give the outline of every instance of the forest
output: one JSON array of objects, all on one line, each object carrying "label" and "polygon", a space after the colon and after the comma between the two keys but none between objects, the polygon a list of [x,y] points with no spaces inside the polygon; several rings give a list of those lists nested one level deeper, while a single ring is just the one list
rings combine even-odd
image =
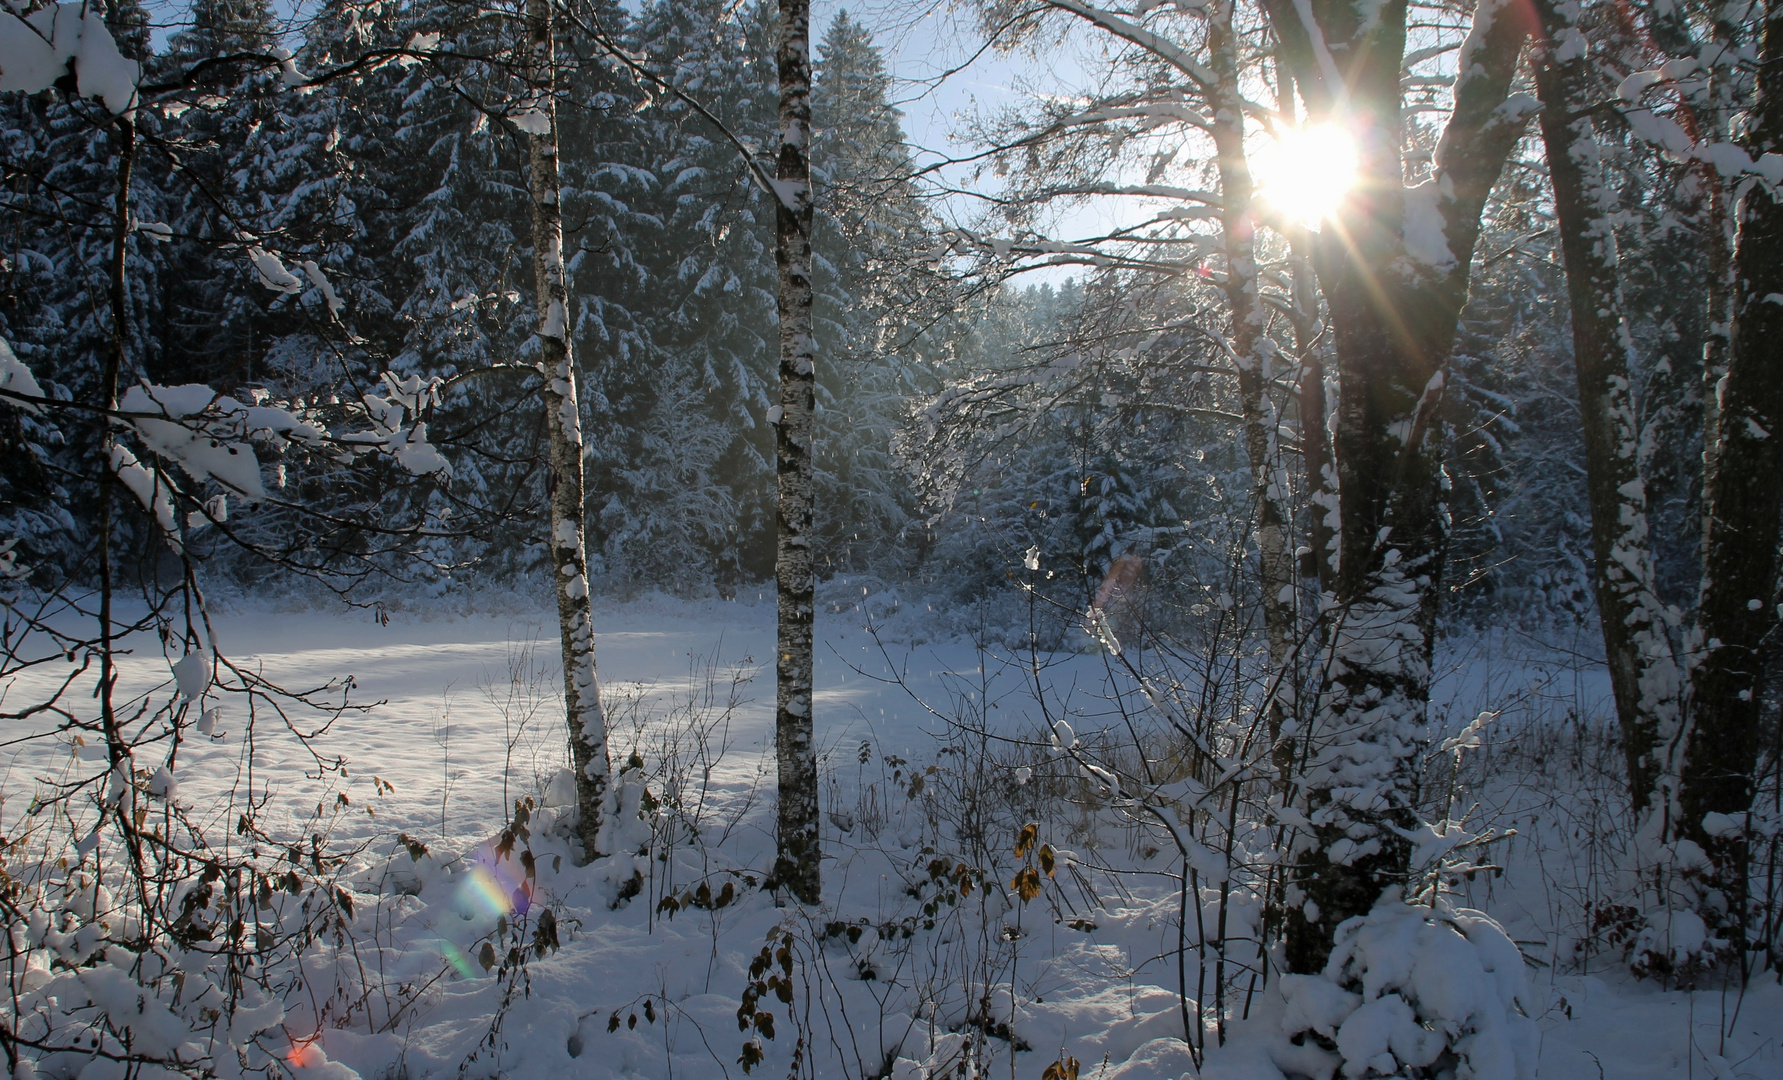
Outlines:
[{"label": "forest", "polygon": [[1783,0],[871,0],[859,10],[795,0],[0,0],[0,1047],[12,1080],[373,1080],[775,1076],[796,1080],[1531,1080],[1536,1077],[1783,1078],[1783,373]]}]

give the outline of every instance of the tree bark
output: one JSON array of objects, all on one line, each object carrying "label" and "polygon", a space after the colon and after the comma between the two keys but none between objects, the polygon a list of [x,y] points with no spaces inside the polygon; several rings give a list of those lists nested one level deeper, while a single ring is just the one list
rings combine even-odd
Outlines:
[{"label": "tree bark", "polygon": [[1297,402],[1305,484],[1309,506],[1308,545],[1298,572],[1323,594],[1335,589],[1339,505],[1335,469],[1331,460],[1328,399],[1326,385],[1324,326],[1320,319],[1316,277],[1311,260],[1312,238],[1306,231],[1297,229],[1290,243],[1292,320],[1300,368]]},{"label": "tree bark", "polygon": [[1720,176],[1707,176],[1707,168],[1702,171],[1708,198],[1707,261],[1709,272],[1706,301],[1708,325],[1703,344],[1703,367],[1701,387],[1703,414],[1703,438],[1701,500],[1703,510],[1701,555],[1707,557],[1708,519],[1714,504],[1720,434],[1719,398],[1722,378],[1726,375],[1731,319],[1730,305],[1733,294],[1733,229],[1727,206],[1727,194]]},{"label": "tree bark", "polygon": [[[1707,519],[1713,505],[1719,431],[1719,384],[1726,371],[1733,284],[1733,253],[1735,225],[1730,212],[1728,182],[1710,162],[1700,160],[1692,165],[1704,192],[1704,242],[1708,275],[1705,304],[1707,327],[1703,342],[1701,383],[1703,444],[1700,496],[1706,545]],[[1676,116],[1686,133],[1696,142],[1725,140],[1732,118],[1738,111],[1737,93],[1744,74],[1714,66],[1707,73],[1709,89],[1707,106],[1696,104],[1690,95],[1680,95]],[[1685,8],[1668,4],[1646,8],[1646,29],[1653,42],[1674,58],[1702,56],[1704,46]],[[1743,36],[1738,25],[1727,20],[1730,10],[1725,8],[1711,17],[1705,38],[1716,50],[1737,53],[1736,42]],[[1706,558],[1706,546],[1698,553]]]},{"label": "tree bark", "polygon": [[1430,664],[1448,530],[1439,417],[1446,365],[1466,292],[1482,206],[1530,111],[1507,94],[1525,33],[1506,0],[1483,1],[1457,63],[1456,105],[1436,154],[1436,174],[1430,187],[1404,188],[1400,76],[1406,38],[1405,2],[1358,6],[1343,0],[1265,0],[1270,20],[1313,119],[1344,123],[1358,144],[1357,182],[1317,244],[1316,266],[1329,311],[1340,387],[1334,443],[1340,518],[1336,594],[1341,607],[1332,629],[1330,665],[1300,791],[1310,831],[1298,837],[1288,917],[1288,961],[1296,973],[1322,970],[1338,923],[1369,910],[1385,891],[1407,885],[1417,765],[1426,740]]},{"label": "tree bark", "polygon": [[535,97],[531,105],[545,117],[545,132],[529,134],[529,192],[541,355],[538,363],[549,438],[549,524],[563,666],[566,715],[579,812],[578,833],[587,861],[602,856],[610,774],[608,737],[598,684],[586,557],[583,446],[576,370],[570,342],[567,284],[564,264],[555,91],[554,35],[551,0],[528,0],[526,74]]},{"label": "tree bark", "polygon": [[[1716,917],[1724,938],[1737,946],[1744,944],[1749,865],[1748,830],[1743,824],[1753,796],[1760,712],[1761,646],[1777,626],[1780,521],[1783,512],[1783,320],[1783,258],[1783,207],[1774,188],[1761,181],[1749,187],[1738,209],[1738,231],[1733,259],[1734,291],[1726,373],[1721,381],[1712,504],[1707,508],[1699,614],[1700,646],[1692,679],[1690,706],[1682,746],[1676,837],[1699,844],[1708,855],[1701,910]],[[1783,151],[1783,3],[1772,1],[1765,10],[1757,85],[1746,148],[1753,158]],[[1709,830],[1703,821],[1709,813],[1727,814],[1737,828]]]},{"label": "tree bark", "polygon": [[1640,433],[1630,377],[1633,343],[1625,315],[1616,237],[1613,230],[1614,199],[1605,184],[1591,106],[1602,94],[1596,59],[1562,50],[1558,44],[1581,32],[1574,8],[1535,0],[1538,38],[1532,59],[1543,111],[1540,118],[1567,277],[1592,526],[1596,596],[1607,660],[1623,738],[1631,795],[1638,818],[1652,805],[1666,806],[1671,798],[1657,788],[1671,783],[1662,759],[1679,731],[1681,674],[1670,645],[1649,542],[1647,493],[1641,472]]},{"label": "tree bark", "polygon": [[1220,183],[1221,219],[1226,271],[1223,286],[1231,326],[1229,343],[1237,372],[1245,446],[1252,477],[1252,495],[1257,521],[1258,568],[1264,631],[1270,666],[1266,676],[1275,691],[1268,704],[1267,723],[1271,744],[1280,748],[1285,720],[1294,713],[1297,684],[1292,674],[1298,638],[1294,598],[1295,583],[1287,482],[1279,445],[1280,414],[1269,392],[1275,380],[1278,350],[1268,334],[1255,250],[1254,182],[1245,153],[1244,103],[1239,80],[1238,40],[1232,25],[1232,4],[1209,7],[1208,44],[1213,81],[1209,101]]},{"label": "tree bark", "polygon": [[[1328,603],[1334,596],[1340,506],[1331,449],[1330,414],[1326,383],[1326,341],[1320,312],[1317,282],[1311,259],[1312,235],[1305,227],[1294,226],[1289,236],[1291,274],[1290,315],[1299,367],[1296,395],[1298,430],[1307,503],[1307,544],[1296,556],[1298,574],[1318,595],[1318,606],[1308,620],[1300,646],[1303,656],[1323,657],[1329,637]],[[1295,775],[1309,724],[1306,708],[1297,706],[1274,753],[1283,800],[1293,799],[1297,786]]]},{"label": "tree bark", "polygon": [[[102,366],[98,402],[105,412],[100,415],[101,443],[96,536],[100,599],[99,606],[100,674],[96,690],[100,706],[101,728],[112,768],[127,775],[130,768],[129,751],[115,709],[116,671],[113,604],[116,585],[113,558],[115,515],[113,503],[118,465],[112,453],[118,439],[108,414],[118,409],[118,385],[128,365],[129,332],[128,315],[128,241],[133,228],[131,190],[136,152],[136,129],[131,116],[119,117],[114,128],[118,142],[117,187],[114,198],[115,217],[108,286],[112,341]],[[120,803],[116,812],[127,836],[131,835],[127,804]]]},{"label": "tree bark", "polygon": [[777,678],[776,739],[778,787],[776,886],[804,903],[818,903],[821,893],[818,794],[812,695],[814,609],[812,444],[814,400],[814,366],[812,252],[813,199],[810,176],[811,88],[808,0],[780,0],[781,35],[777,52],[780,132],[775,188],[781,394],[775,426],[777,483]]}]

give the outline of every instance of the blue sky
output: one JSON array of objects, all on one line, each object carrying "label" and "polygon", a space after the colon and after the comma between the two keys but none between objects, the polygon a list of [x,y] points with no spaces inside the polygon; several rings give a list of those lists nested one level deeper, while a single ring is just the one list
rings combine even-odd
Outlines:
[{"label": "blue sky", "polygon": [[[895,79],[907,138],[920,153],[959,156],[973,149],[957,137],[964,117],[1018,105],[1032,95],[1070,93],[1087,82],[1087,51],[1100,47],[1100,38],[1076,33],[1037,56],[1027,50],[1004,52],[982,49],[984,38],[970,9],[940,0],[865,0],[861,2],[814,1],[814,20],[822,27],[842,8],[871,29]],[[1115,225],[1108,204],[1080,206],[1067,212],[1055,224],[1056,235],[1073,236],[1104,231]],[[1024,276],[1024,282],[1056,281],[1082,272],[1078,268],[1035,270]],[[968,169],[956,166],[943,174],[957,186],[969,186]],[[967,214],[977,207],[973,199],[957,198],[950,201],[953,213]]]}]

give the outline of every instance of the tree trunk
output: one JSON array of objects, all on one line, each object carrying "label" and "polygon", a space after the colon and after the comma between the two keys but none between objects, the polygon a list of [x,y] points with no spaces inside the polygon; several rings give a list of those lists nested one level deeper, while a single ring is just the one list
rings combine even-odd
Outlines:
[{"label": "tree trunk", "polygon": [[562,249],[562,224],[555,102],[555,66],[551,0],[527,0],[527,79],[536,97],[532,104],[544,118],[544,132],[529,135],[529,188],[541,355],[539,363],[549,439],[549,491],[551,546],[562,655],[566,714],[579,813],[578,832],[587,861],[601,856],[610,774],[608,739],[597,677],[585,543],[583,446],[576,370],[570,344],[567,285]]},{"label": "tree trunk", "polygon": [[[1563,60],[1555,44],[1578,32],[1575,8],[1561,8],[1550,0],[1535,0],[1538,36],[1532,59],[1542,106],[1541,123],[1567,277],[1592,526],[1596,595],[1607,660],[1622,733],[1631,794],[1637,817],[1643,816],[1669,771],[1662,761],[1678,730],[1680,673],[1667,636],[1664,607],[1656,595],[1654,563],[1649,544],[1647,495],[1641,471],[1640,433],[1630,379],[1632,340],[1625,317],[1611,194],[1605,185],[1591,106],[1602,94],[1596,60],[1581,54]],[[1657,802],[1662,808],[1670,798],[1661,793]]]},{"label": "tree trunk", "polygon": [[[1323,657],[1328,641],[1327,603],[1334,595],[1340,505],[1336,485],[1336,471],[1332,461],[1325,360],[1328,349],[1321,320],[1317,282],[1311,260],[1312,234],[1306,228],[1292,225],[1289,237],[1291,274],[1290,317],[1300,369],[1295,394],[1308,520],[1306,546],[1296,553],[1297,570],[1306,586],[1318,594],[1318,606],[1309,619],[1299,646],[1303,656]],[[1283,800],[1292,799],[1297,789],[1296,773],[1308,728],[1308,710],[1298,701],[1274,753]],[[1316,694],[1311,701],[1315,708],[1320,698]]]},{"label": "tree trunk", "polygon": [[1357,143],[1358,181],[1317,245],[1316,267],[1329,309],[1339,381],[1334,447],[1340,514],[1335,617],[1328,677],[1300,790],[1311,833],[1298,837],[1288,919],[1288,961],[1296,973],[1322,970],[1338,923],[1368,911],[1386,890],[1407,885],[1417,766],[1425,743],[1431,655],[1447,535],[1439,417],[1446,365],[1466,292],[1481,208],[1527,118],[1528,109],[1506,97],[1524,35],[1507,0],[1482,2],[1458,62],[1455,107],[1436,155],[1436,175],[1430,186],[1404,188],[1400,77],[1406,34],[1404,2],[1359,6],[1343,0],[1267,0],[1269,17],[1313,118],[1344,123]]},{"label": "tree trunk", "polygon": [[776,737],[778,794],[776,885],[804,903],[817,903],[821,893],[817,770],[813,726],[813,644],[814,610],[812,450],[814,391],[812,245],[813,200],[810,177],[811,79],[809,36],[810,0],[780,0],[781,34],[778,50],[780,136],[775,187],[781,392],[776,425],[777,505],[776,575],[778,620]]},{"label": "tree trunk", "polygon": [[1292,320],[1300,368],[1297,400],[1304,478],[1309,505],[1308,546],[1298,571],[1323,594],[1335,589],[1339,503],[1330,448],[1329,411],[1326,383],[1324,327],[1320,319],[1316,276],[1311,263],[1312,236],[1304,230],[1296,229],[1290,243]]},{"label": "tree trunk", "polygon": [[[118,385],[128,365],[128,243],[132,228],[131,188],[136,151],[136,132],[133,119],[126,114],[115,122],[118,156],[112,245],[108,284],[112,342],[102,366],[98,403],[105,412],[98,417],[102,432],[98,482],[97,565],[100,589],[99,613],[100,671],[96,692],[100,706],[101,727],[112,769],[127,776],[131,767],[129,752],[115,709],[116,669],[113,602],[116,585],[113,558],[117,461],[113,458],[117,431],[107,414],[118,409]],[[127,837],[133,836],[128,804],[120,803],[115,811]]]},{"label": "tree trunk", "polygon": [[1237,370],[1245,447],[1252,477],[1261,604],[1269,665],[1266,675],[1275,691],[1268,705],[1267,722],[1271,744],[1280,747],[1285,719],[1293,714],[1297,684],[1292,674],[1297,644],[1291,523],[1279,442],[1280,414],[1269,393],[1275,379],[1276,346],[1266,332],[1267,317],[1261,298],[1255,247],[1254,181],[1245,155],[1244,103],[1239,80],[1238,41],[1232,25],[1232,5],[1209,8],[1208,46],[1214,79],[1209,102],[1220,177],[1221,218],[1226,274],[1223,287],[1231,325],[1230,347]]},{"label": "tree trunk", "polygon": [[[1729,205],[1729,183],[1711,163],[1700,160],[1692,165],[1703,191],[1705,223],[1702,237],[1708,274],[1705,303],[1707,323],[1702,352],[1703,454],[1700,493],[1706,544],[1707,517],[1715,499],[1713,491],[1719,435],[1719,395],[1721,378],[1725,376],[1731,315],[1734,227]],[[1676,115],[1687,136],[1700,143],[1726,140],[1731,118],[1738,112],[1736,99],[1745,73],[1713,66],[1706,73],[1709,89],[1707,105],[1698,104],[1693,95],[1680,95]],[[1670,4],[1647,7],[1646,29],[1653,42],[1674,58],[1701,56],[1705,47],[1685,8]],[[1727,20],[1732,9],[1724,9],[1709,22],[1705,42],[1717,51],[1737,52],[1736,42],[1743,36],[1739,26]],[[1706,558],[1706,547],[1698,553]]]},{"label": "tree trunk", "polygon": [[1706,302],[1708,325],[1703,344],[1703,367],[1701,387],[1703,415],[1703,441],[1701,491],[1703,514],[1702,557],[1707,558],[1708,519],[1715,500],[1715,482],[1720,429],[1719,399],[1722,379],[1726,374],[1731,318],[1730,305],[1733,294],[1732,224],[1727,211],[1727,194],[1720,176],[1702,175],[1708,198],[1707,263],[1709,271]]},{"label": "tree trunk", "polygon": [[[1783,271],[1783,207],[1768,184],[1753,183],[1740,204],[1734,262],[1734,292],[1726,374],[1720,383],[1718,436],[1714,450],[1713,502],[1706,515],[1699,623],[1702,642],[1693,674],[1687,727],[1683,742],[1676,837],[1698,843],[1708,855],[1702,911],[1715,916],[1724,938],[1737,945],[1744,944],[1749,854],[1744,817],[1751,805],[1758,742],[1760,648],[1777,625],[1780,520],[1783,511],[1783,341]],[[1783,2],[1766,6],[1757,89],[1746,148],[1753,158],[1783,151]],[[1705,814],[1727,814],[1734,828],[1705,829]]]}]

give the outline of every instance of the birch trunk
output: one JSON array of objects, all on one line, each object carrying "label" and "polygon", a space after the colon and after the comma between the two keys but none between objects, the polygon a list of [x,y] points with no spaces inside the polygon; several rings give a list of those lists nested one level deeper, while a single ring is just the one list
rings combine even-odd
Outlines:
[{"label": "birch trunk", "polygon": [[549,505],[553,576],[559,620],[567,723],[579,813],[578,832],[587,861],[601,856],[610,776],[607,730],[599,693],[585,546],[583,446],[577,377],[570,344],[567,285],[563,254],[555,89],[554,37],[551,0],[528,0],[526,75],[536,97],[531,105],[544,116],[544,132],[529,134],[529,189],[541,356],[538,363],[549,438]]},{"label": "birch trunk", "polygon": [[1316,278],[1311,261],[1311,236],[1303,230],[1297,230],[1291,244],[1292,321],[1299,360],[1298,411],[1304,473],[1309,505],[1308,549],[1300,568],[1301,576],[1316,584],[1321,595],[1335,589],[1335,566],[1340,508],[1330,447],[1329,410],[1326,386],[1324,327],[1320,320]]},{"label": "birch trunk", "polygon": [[1601,82],[1595,59],[1581,55],[1568,57],[1554,45],[1577,33],[1576,8],[1535,0],[1539,36],[1532,58],[1542,109],[1540,124],[1553,188],[1570,301],[1574,354],[1585,443],[1588,497],[1591,510],[1596,594],[1607,660],[1622,733],[1632,800],[1638,817],[1656,802],[1662,810],[1670,801],[1658,786],[1672,783],[1662,761],[1680,723],[1680,671],[1671,650],[1649,542],[1647,495],[1641,471],[1640,434],[1630,376],[1633,343],[1625,314],[1613,220],[1614,199],[1604,183],[1600,148],[1590,107]]},{"label": "birch trunk", "polygon": [[811,77],[809,36],[810,0],[780,0],[781,36],[777,52],[780,131],[775,189],[777,195],[776,232],[781,391],[776,425],[777,511],[777,668],[776,747],[778,786],[776,885],[804,903],[818,903],[821,893],[818,799],[812,696],[814,607],[812,450],[814,395],[812,245],[813,202],[810,175]]},{"label": "birch trunk", "polygon": [[1406,4],[1362,5],[1342,0],[1265,0],[1271,22],[1312,116],[1344,123],[1358,143],[1358,179],[1335,220],[1322,233],[1314,258],[1330,317],[1340,387],[1334,441],[1340,521],[1336,593],[1341,609],[1332,626],[1330,672],[1317,715],[1299,804],[1309,826],[1297,838],[1288,916],[1288,962],[1296,973],[1322,970],[1338,923],[1371,909],[1386,890],[1407,885],[1418,763],[1426,742],[1431,653],[1447,537],[1439,414],[1446,366],[1467,288],[1483,203],[1529,113],[1507,94],[1525,34],[1506,0],[1481,2],[1457,63],[1456,104],[1438,149],[1432,187],[1404,187],[1400,74],[1406,41]]},{"label": "birch trunk", "polygon": [[1252,477],[1252,493],[1255,506],[1262,613],[1270,667],[1266,675],[1276,690],[1268,705],[1267,722],[1271,743],[1280,747],[1284,722],[1294,711],[1296,685],[1292,672],[1297,642],[1290,515],[1279,444],[1280,415],[1268,392],[1275,381],[1276,346],[1267,334],[1255,250],[1254,182],[1245,154],[1244,103],[1239,82],[1238,42],[1232,26],[1232,4],[1209,7],[1209,51],[1214,80],[1211,90],[1212,133],[1217,151],[1226,275],[1223,287],[1231,325],[1229,344],[1237,370],[1245,446]]},{"label": "birch trunk", "polygon": [[[1709,856],[1702,907],[1730,943],[1744,944],[1749,864],[1748,829],[1740,826],[1752,803],[1760,714],[1761,647],[1777,626],[1780,523],[1783,509],[1783,305],[1775,302],[1783,287],[1783,209],[1773,188],[1763,182],[1751,185],[1738,207],[1732,314],[1725,375],[1720,382],[1718,431],[1714,451],[1713,502],[1706,515],[1699,622],[1702,644],[1692,675],[1691,700],[1683,742],[1676,837],[1698,843]],[[1757,90],[1746,149],[1754,157],[1783,151],[1783,3],[1771,2],[1765,9]],[[1706,814],[1725,814],[1736,828],[1705,828]]]},{"label": "birch trunk", "polygon": [[[1319,317],[1319,301],[1316,278],[1311,261],[1312,237],[1304,227],[1293,227],[1290,236],[1291,290],[1291,319],[1300,369],[1297,388],[1298,425],[1308,509],[1307,545],[1297,568],[1300,575],[1319,594],[1319,605],[1306,628],[1301,648],[1304,655],[1323,656],[1328,642],[1330,626],[1325,606],[1334,595],[1340,508],[1330,441],[1330,415],[1326,384],[1324,327]],[[1296,788],[1295,769],[1301,758],[1305,711],[1297,708],[1288,731],[1276,748],[1275,760],[1284,800],[1292,799]]]}]

